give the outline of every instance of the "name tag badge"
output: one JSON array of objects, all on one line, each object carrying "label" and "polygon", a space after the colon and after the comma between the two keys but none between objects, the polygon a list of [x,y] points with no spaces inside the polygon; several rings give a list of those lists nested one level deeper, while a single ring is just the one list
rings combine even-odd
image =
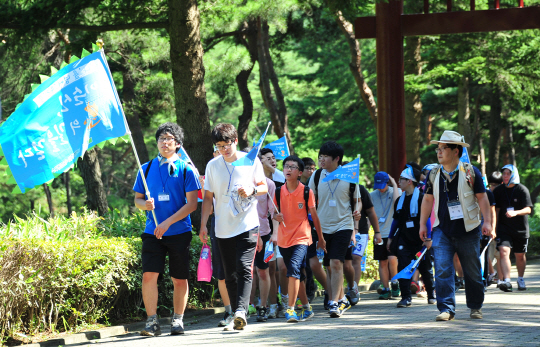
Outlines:
[{"label": "name tag badge", "polygon": [[379,223],[385,223],[386,219],[385,217],[380,217],[379,219]]},{"label": "name tag badge", "polygon": [[449,212],[451,221],[452,220],[463,219],[463,212],[462,207],[459,201],[455,200],[456,201],[449,201],[448,204]]},{"label": "name tag badge", "polygon": [[221,203],[223,203],[228,204],[230,199],[230,195],[224,194],[222,195],[222,199]]},{"label": "name tag badge", "polygon": [[407,221],[406,223],[406,227],[409,228],[413,228],[414,226],[414,222],[412,221]]},{"label": "name tag badge", "polygon": [[507,211],[514,211],[514,207],[507,207]]},{"label": "name tag badge", "polygon": [[158,195],[158,201],[170,201],[170,197],[169,194],[165,193],[161,193],[159,194]]},{"label": "name tag badge", "polygon": [[336,207],[336,201],[334,200],[329,200],[329,206],[332,207]]}]

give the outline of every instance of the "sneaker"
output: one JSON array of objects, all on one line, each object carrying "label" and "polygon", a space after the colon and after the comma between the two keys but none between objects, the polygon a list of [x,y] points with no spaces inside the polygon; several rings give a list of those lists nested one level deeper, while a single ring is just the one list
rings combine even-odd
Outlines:
[{"label": "sneaker", "polygon": [[385,291],[384,289],[379,296],[379,299],[382,300],[390,300],[392,296],[391,293],[390,289],[386,288],[385,287]]},{"label": "sneaker", "polygon": [[324,295],[324,299],[323,303],[324,307],[325,310],[329,310],[328,301],[329,301],[329,297],[327,292],[325,290]]},{"label": "sneaker", "polygon": [[444,312],[442,312],[438,315],[437,315],[435,320],[438,321],[449,321],[454,319],[454,315],[446,311]]},{"label": "sneaker", "polygon": [[289,307],[287,306],[289,305],[283,305],[281,310],[278,310],[277,314],[277,318],[284,318],[285,316],[285,314]]},{"label": "sneaker", "polygon": [[417,297],[422,298],[427,298],[428,296],[427,292],[424,290],[422,291],[421,291],[417,293]]},{"label": "sneaker", "polygon": [[181,319],[177,318],[173,318],[172,322],[171,323],[171,335],[178,335],[186,333],[184,331],[183,322]]},{"label": "sneaker", "polygon": [[456,292],[460,289],[465,289],[464,282],[463,278],[456,277],[455,282],[455,292]]},{"label": "sneaker", "polygon": [[346,297],[345,300],[341,300],[339,303],[339,308],[342,314],[350,308],[352,307],[352,306],[348,299]]},{"label": "sneaker", "polygon": [[419,290],[420,289],[418,285],[415,281],[412,281],[410,286],[411,292],[412,294],[416,294]]},{"label": "sneaker", "polygon": [[273,319],[277,318],[277,304],[271,304],[270,307],[269,311],[268,316],[269,319]]},{"label": "sneaker", "polygon": [[285,317],[288,323],[297,323],[299,320],[297,314],[293,308],[290,308],[286,311],[285,316]]},{"label": "sneaker", "polygon": [[489,274],[487,281],[488,286],[492,284],[493,284],[494,280],[497,275],[497,272],[496,272],[492,274]]},{"label": "sneaker", "polygon": [[298,297],[296,303],[296,308],[300,310],[302,309],[303,305]]},{"label": "sneaker", "polygon": [[224,327],[231,323],[234,319],[234,315],[232,313],[226,312],[225,313],[223,318],[224,319],[219,322],[218,327]]},{"label": "sneaker", "polygon": [[377,288],[377,293],[379,294],[383,294],[381,293],[383,292],[385,288],[382,284]]},{"label": "sneaker", "polygon": [[408,298],[404,298],[398,302],[397,307],[400,308],[410,307],[412,304],[410,299]]},{"label": "sneaker", "polygon": [[161,330],[157,318],[148,318],[146,322],[145,328],[140,332],[141,337],[142,336],[157,336],[161,335]]},{"label": "sneaker", "polygon": [[483,317],[481,309],[471,309],[470,314],[470,318],[473,319],[482,319]]},{"label": "sneaker", "polygon": [[227,325],[225,325],[223,330],[226,331],[231,331],[235,330],[234,327],[234,316],[232,313],[230,316],[231,318]]},{"label": "sneaker", "polygon": [[342,312],[340,309],[340,307],[339,303],[335,302],[333,302],[332,305],[329,306],[329,311],[330,317],[335,318],[337,318],[341,316]]},{"label": "sneaker", "polygon": [[518,286],[518,291],[523,291],[527,289],[525,283],[525,282],[523,278],[518,278],[517,282]]},{"label": "sneaker", "polygon": [[239,310],[235,312],[234,319],[233,324],[234,322],[234,330],[244,330],[244,328],[247,324],[246,312],[244,311]]},{"label": "sneaker", "polygon": [[430,304],[435,304],[437,303],[436,299],[432,298],[430,299],[428,299],[428,304],[432,305]]},{"label": "sneaker", "polygon": [[392,297],[399,297],[400,295],[400,293],[399,282],[392,282],[391,285],[391,293]]},{"label": "sneaker", "polygon": [[253,304],[250,304],[248,308],[248,317],[257,313],[257,310]]},{"label": "sneaker", "polygon": [[257,318],[256,320],[259,322],[263,322],[267,321],[268,317],[268,312],[267,308],[263,306],[258,309]]},{"label": "sneaker", "polygon": [[354,287],[356,288],[353,288],[348,291],[348,295],[347,297],[349,301],[352,306],[356,305],[359,301],[360,299],[360,295],[357,286]]},{"label": "sneaker", "polygon": [[302,309],[302,311],[299,318],[300,318],[301,321],[305,321],[308,319],[312,318],[314,315],[313,309],[310,305],[310,310]]},{"label": "sneaker", "polygon": [[508,292],[512,292],[512,284],[510,282],[506,282],[504,281],[499,284],[499,288],[501,291]]}]

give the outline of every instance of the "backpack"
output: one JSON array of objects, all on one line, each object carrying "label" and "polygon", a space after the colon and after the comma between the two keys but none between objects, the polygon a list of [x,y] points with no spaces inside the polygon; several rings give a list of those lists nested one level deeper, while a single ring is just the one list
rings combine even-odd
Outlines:
[{"label": "backpack", "polygon": [[[353,211],[354,213],[355,207],[355,199],[354,195],[356,187],[356,184],[352,183],[350,183],[349,191],[350,195],[350,201],[351,211]],[[315,187],[315,196],[317,205],[318,207],[318,185],[320,180],[321,172],[322,174],[322,169],[318,169],[314,174],[315,175],[314,179]]]},{"label": "backpack", "polygon": [[[309,209],[308,205],[309,195],[310,190],[309,186],[305,185],[304,188],[304,197],[306,212],[309,216]],[[280,201],[280,197],[281,187],[278,189],[276,189],[275,194],[276,201],[280,211],[281,211]]]},{"label": "backpack", "polygon": [[[474,188],[475,173],[474,169],[472,165],[468,163],[462,163],[464,167],[466,174],[466,180],[469,186],[469,187]],[[433,188],[433,185],[435,181],[436,176],[443,165],[439,164],[437,166],[432,169],[429,173],[429,180]]]},{"label": "backpack", "polygon": [[[149,163],[145,171],[145,175],[144,176],[146,180],[148,176],[148,175],[151,165],[154,160],[152,159]],[[187,170],[187,164],[188,166],[187,162],[183,170],[184,183],[185,183]]]}]

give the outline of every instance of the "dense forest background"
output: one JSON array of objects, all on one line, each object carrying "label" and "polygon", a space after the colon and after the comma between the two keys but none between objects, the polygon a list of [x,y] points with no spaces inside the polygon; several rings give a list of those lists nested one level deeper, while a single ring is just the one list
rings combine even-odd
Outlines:
[{"label": "dense forest background", "polygon": [[[5,120],[32,89],[31,84],[40,82],[40,75],[51,75],[51,67],[58,69],[98,39],[102,41],[142,163],[158,154],[154,134],[158,124],[174,120],[186,129],[186,148],[201,172],[211,156],[210,127],[219,122],[230,122],[238,126],[241,148],[258,138],[269,120],[273,122],[272,132],[266,139],[270,142],[286,134],[295,153],[316,159],[319,146],[327,140],[336,140],[345,148],[346,160],[362,154],[363,180],[369,189],[378,166],[376,126],[377,101],[375,40],[354,40],[352,23],[357,16],[375,15],[375,1],[287,0],[261,2],[249,0],[154,0],[146,2],[93,0],[6,0],[0,7],[0,116]],[[472,146],[470,150],[472,162],[487,174],[511,162],[519,168],[522,181],[536,198],[540,190],[540,30],[521,31],[404,38],[407,142],[407,159],[426,164],[436,162],[436,156],[428,141],[438,138],[447,129],[459,131]],[[6,167],[0,166],[0,220],[6,224],[15,215],[24,216],[32,211],[41,216],[70,213],[86,206],[104,213],[109,209],[117,209],[125,214],[134,212],[132,187],[138,169],[130,144],[121,140],[94,150],[72,170],[56,178],[52,183],[20,195],[12,194],[14,183],[4,179]],[[418,13],[422,1],[405,1],[405,13]],[[446,1],[431,1],[431,12],[446,11]],[[468,10],[469,0],[454,1],[454,11]],[[477,1],[477,10],[493,8],[492,1]],[[501,1],[501,7],[514,7],[517,1]],[[525,6],[540,6],[540,0],[530,0]],[[184,74],[187,70],[196,72],[196,79]],[[187,94],[196,89],[194,100]]]}]

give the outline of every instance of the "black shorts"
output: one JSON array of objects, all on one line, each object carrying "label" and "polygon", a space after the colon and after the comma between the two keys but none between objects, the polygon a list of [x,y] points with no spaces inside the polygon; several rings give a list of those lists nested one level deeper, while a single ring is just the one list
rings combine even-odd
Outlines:
[{"label": "black shorts", "polygon": [[311,234],[313,243],[312,244],[308,246],[307,253],[306,257],[308,260],[314,257],[317,257],[317,253],[316,249],[317,249],[318,236],[316,231],[313,227],[311,230]]},{"label": "black shorts", "polygon": [[383,260],[387,260],[389,256],[395,256],[391,253],[387,249],[388,238],[383,238],[383,244],[381,245],[374,244],[374,250],[373,248],[374,256],[374,260],[379,260],[379,261]]},{"label": "black shorts", "polygon": [[497,232],[497,239],[496,237],[497,245],[497,249],[501,246],[512,248],[514,253],[526,253],[528,245],[528,239],[525,235],[525,233],[521,234],[516,232],[514,233],[501,232]]},{"label": "black shorts", "polygon": [[259,269],[264,270],[269,268],[269,261],[268,263],[264,262],[264,258],[266,243],[270,240],[271,236],[269,233],[268,235],[262,236],[261,237],[263,244],[262,249],[260,252],[256,252],[255,259],[255,266]]},{"label": "black shorts", "polygon": [[345,255],[345,260],[353,260],[353,256],[352,252],[354,248],[352,245],[351,247],[349,242],[349,248],[348,246],[347,251]]},{"label": "black shorts", "polygon": [[352,253],[349,259],[347,259],[346,256],[348,252],[352,252],[352,248],[349,247],[351,241],[352,231],[351,229],[346,229],[344,230],[340,230],[333,234],[323,234],[326,242],[326,247],[327,251],[324,256],[323,265],[329,267],[331,259],[335,259],[339,260],[343,263],[346,259],[348,260],[352,259]]},{"label": "black shorts", "polygon": [[211,215],[211,226],[209,231],[211,244],[212,255],[212,259],[213,277],[219,280],[225,280],[225,274],[222,263],[221,258],[221,254],[215,233],[215,215]]},{"label": "black shorts", "polygon": [[192,238],[191,231],[180,234],[171,236],[163,236],[160,241],[153,234],[145,233],[142,234],[142,259],[143,273],[148,272],[163,273],[165,266],[165,258],[168,253],[169,259],[169,270],[170,276],[176,279],[189,279],[189,262],[190,258],[189,249]]}]

